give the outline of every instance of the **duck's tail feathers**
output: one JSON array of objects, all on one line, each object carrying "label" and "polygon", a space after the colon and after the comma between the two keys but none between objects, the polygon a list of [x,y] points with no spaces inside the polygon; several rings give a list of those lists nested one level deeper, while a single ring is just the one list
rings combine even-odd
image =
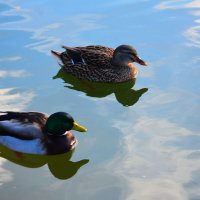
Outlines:
[{"label": "duck's tail feathers", "polygon": [[65,49],[67,54],[71,60],[72,64],[84,64],[84,61],[82,57],[80,49],[76,48],[76,47],[74,48],[62,45],[64,46],[61,47]]},{"label": "duck's tail feathers", "polygon": [[58,58],[61,58],[61,52],[56,51],[52,50],[51,49],[51,53]]}]

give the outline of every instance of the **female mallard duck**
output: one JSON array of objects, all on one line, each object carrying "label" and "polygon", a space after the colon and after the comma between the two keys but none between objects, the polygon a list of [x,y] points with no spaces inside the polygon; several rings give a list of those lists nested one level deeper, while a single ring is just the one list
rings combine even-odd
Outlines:
[{"label": "female mallard duck", "polygon": [[62,63],[61,64],[65,71],[79,78],[88,80],[92,81],[103,82],[110,82],[114,83],[123,82],[135,78],[137,74],[137,70],[133,63],[133,62],[137,62],[141,65],[147,65],[144,61],[138,57],[137,51],[132,47],[128,45],[121,45],[115,49],[107,47],[101,46],[72,47],[61,46],[67,51],[61,53],[56,51],[51,51],[53,55],[59,58]]},{"label": "female mallard duck", "polygon": [[62,112],[57,112],[53,114],[48,117],[46,114],[37,112],[1,112],[0,119],[0,144],[4,145],[13,150],[20,152],[35,154],[49,155],[54,154],[60,154],[68,151],[74,149],[77,142],[76,138],[73,135],[69,130],[76,130],[82,132],[88,131],[85,127],[79,125],[68,113]]}]

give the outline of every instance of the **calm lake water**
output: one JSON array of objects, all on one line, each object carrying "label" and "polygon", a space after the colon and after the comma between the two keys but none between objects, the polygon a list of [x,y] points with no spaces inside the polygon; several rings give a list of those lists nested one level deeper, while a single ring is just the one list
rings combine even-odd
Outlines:
[{"label": "calm lake water", "polygon": [[[200,78],[200,2],[196,0],[163,1],[137,0],[95,1],[67,0],[48,1],[0,0],[0,110],[35,111],[50,113],[61,111],[69,112],[77,121],[86,126],[88,130],[87,134],[74,133],[80,142],[74,152],[56,156],[37,156],[24,154],[20,156],[9,150],[1,147],[0,152],[0,200],[7,200],[16,199],[23,200],[33,200],[37,199],[60,200],[66,199],[77,200],[200,200],[200,137],[199,132],[200,110],[199,106],[200,98],[199,82]],[[60,71],[58,63],[49,53],[51,49],[60,50],[62,44],[73,46],[97,44],[113,47],[123,44],[129,44],[135,47],[141,57],[150,64],[148,68],[138,66],[139,72],[137,79],[123,84],[114,85],[98,84],[83,84],[79,80]]]}]

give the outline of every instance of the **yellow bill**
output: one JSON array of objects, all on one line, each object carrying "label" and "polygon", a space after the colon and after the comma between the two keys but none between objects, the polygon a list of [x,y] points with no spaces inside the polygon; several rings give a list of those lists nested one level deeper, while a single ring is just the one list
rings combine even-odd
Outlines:
[{"label": "yellow bill", "polygon": [[81,132],[86,132],[87,131],[87,127],[86,129],[85,127],[80,125],[75,121],[74,120],[72,130],[75,130]]}]

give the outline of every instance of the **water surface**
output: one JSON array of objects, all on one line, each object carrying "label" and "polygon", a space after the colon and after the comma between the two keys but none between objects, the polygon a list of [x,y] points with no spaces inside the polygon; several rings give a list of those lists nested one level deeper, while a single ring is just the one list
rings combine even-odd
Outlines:
[{"label": "water surface", "polygon": [[[67,111],[78,121],[89,129],[87,134],[74,133],[78,139],[79,143],[73,154],[61,155],[53,158],[27,155],[18,155],[1,146],[0,153],[0,191],[2,200],[22,199],[79,199],[154,200],[158,199],[169,200],[195,200],[200,199],[200,171],[199,100],[200,30],[199,26],[200,4],[198,0],[170,1],[129,0],[105,1],[97,2],[89,0],[83,2],[79,0],[37,1],[0,0],[0,110],[35,110],[48,113],[59,111]],[[137,79],[120,85],[88,84],[84,85],[77,79],[63,73],[54,59],[49,53],[51,49],[60,50],[62,44],[73,46],[97,44],[109,46],[114,48],[121,44],[130,44],[136,48],[141,58],[149,63],[149,69],[138,66],[139,72]]]}]

